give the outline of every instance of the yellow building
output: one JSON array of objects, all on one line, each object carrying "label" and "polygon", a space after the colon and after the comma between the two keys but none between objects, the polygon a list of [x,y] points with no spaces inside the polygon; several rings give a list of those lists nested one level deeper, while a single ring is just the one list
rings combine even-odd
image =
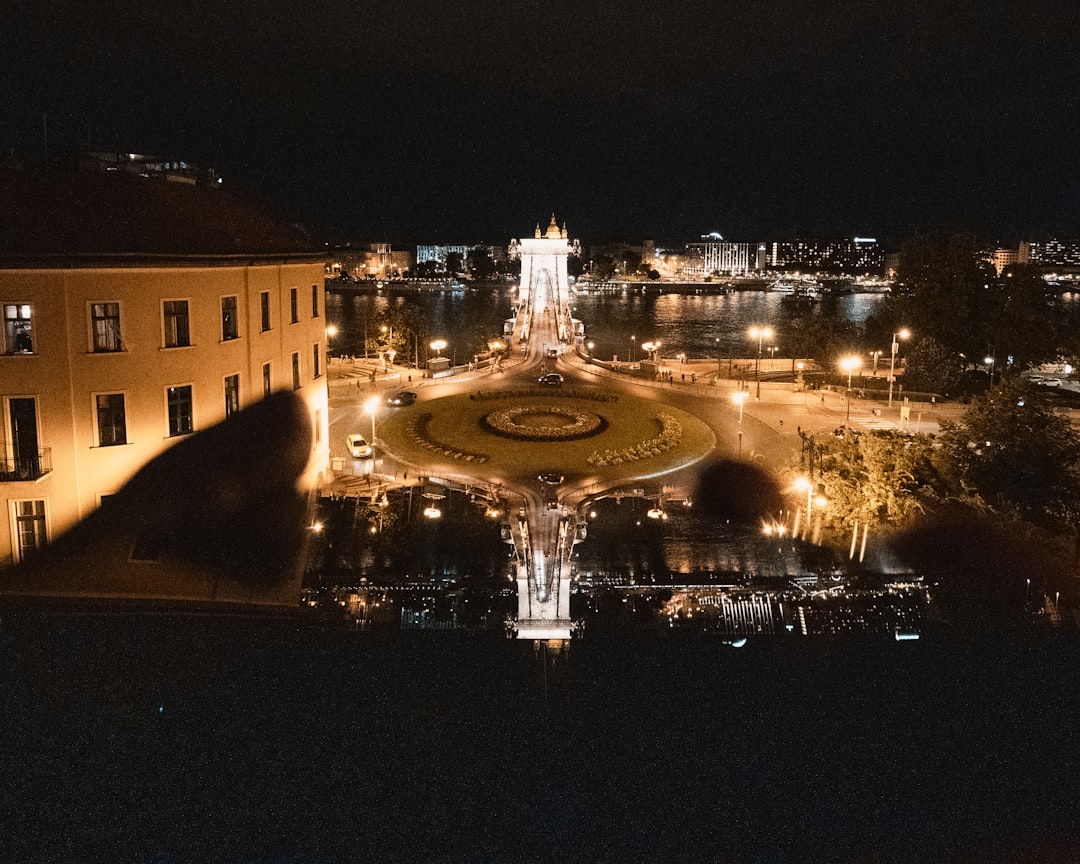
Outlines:
[{"label": "yellow building", "polygon": [[[307,482],[318,483],[329,464],[323,256],[299,230],[274,220],[254,205],[215,189],[173,184],[162,179],[81,173],[0,172],[0,193],[7,211],[0,229],[0,505],[0,566],[29,561],[42,546],[93,512],[149,460],[180,441],[279,389],[296,391],[310,412],[313,430]],[[130,550],[97,575],[92,564],[81,564],[77,579],[56,590],[91,596],[135,595],[185,599],[251,600],[251,593],[215,577],[213,588],[197,579],[142,579],[151,569],[162,575],[170,565]],[[291,586],[277,585],[279,602],[296,602]],[[26,591],[0,576],[0,591]],[[54,585],[33,585],[31,593],[50,593]]]}]

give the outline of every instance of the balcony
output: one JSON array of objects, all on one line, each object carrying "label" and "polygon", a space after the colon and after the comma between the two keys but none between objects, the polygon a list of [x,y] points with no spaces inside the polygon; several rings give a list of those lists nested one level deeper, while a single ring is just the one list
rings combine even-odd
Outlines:
[{"label": "balcony", "polygon": [[35,481],[51,472],[51,448],[44,448],[35,456],[26,457],[26,456],[0,458],[0,482],[27,481]]}]

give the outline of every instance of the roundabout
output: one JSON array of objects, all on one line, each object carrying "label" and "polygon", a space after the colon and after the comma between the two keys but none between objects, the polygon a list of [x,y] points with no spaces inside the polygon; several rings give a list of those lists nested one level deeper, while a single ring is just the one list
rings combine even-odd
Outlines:
[{"label": "roundabout", "polygon": [[555,394],[529,386],[482,391],[433,399],[391,414],[379,423],[379,439],[397,460],[433,470],[470,475],[472,467],[510,482],[530,482],[539,470],[558,470],[570,480],[584,478],[617,484],[636,477],[656,476],[676,471],[707,457],[715,446],[715,436],[706,424],[686,412],[642,398],[590,388],[567,388]]}]

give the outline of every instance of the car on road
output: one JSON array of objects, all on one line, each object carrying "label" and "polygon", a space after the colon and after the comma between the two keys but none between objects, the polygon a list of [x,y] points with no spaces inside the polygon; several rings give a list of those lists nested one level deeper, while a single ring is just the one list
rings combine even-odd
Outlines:
[{"label": "car on road", "polygon": [[387,395],[385,399],[385,405],[392,407],[402,407],[412,405],[417,400],[417,393],[409,391],[396,391]]},{"label": "car on road", "polygon": [[1058,378],[1044,378],[1038,382],[1038,385],[1044,387],[1060,387],[1062,384],[1062,380]]},{"label": "car on road", "polygon": [[562,385],[564,378],[560,373],[548,373],[538,378],[538,383],[550,386]]},{"label": "car on road", "polygon": [[557,485],[563,482],[564,475],[557,471],[543,471],[538,476],[539,481],[545,484],[552,485]]},{"label": "car on road", "polygon": [[360,434],[349,434],[346,439],[347,448],[350,454],[355,458],[370,458],[373,454],[373,449],[364,436]]}]

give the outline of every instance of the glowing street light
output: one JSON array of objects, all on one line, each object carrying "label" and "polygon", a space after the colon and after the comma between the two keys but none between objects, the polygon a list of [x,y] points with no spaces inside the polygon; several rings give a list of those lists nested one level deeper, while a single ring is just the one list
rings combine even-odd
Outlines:
[{"label": "glowing street light", "polygon": [[847,421],[850,422],[850,410],[851,398],[852,376],[854,370],[861,367],[861,359],[856,356],[850,356],[842,359],[840,363],[841,368],[847,372],[848,376],[847,392],[846,396],[847,406]]},{"label": "glowing street light", "polygon": [[760,401],[760,363],[762,351],[763,340],[772,337],[773,333],[772,329],[768,327],[760,327],[755,325],[750,328],[748,332],[750,337],[757,340],[758,344],[755,368],[756,388],[756,401]]},{"label": "glowing street light", "polygon": [[893,398],[893,389],[895,377],[895,363],[898,350],[898,339],[902,339],[907,340],[911,334],[905,327],[893,334],[891,345],[890,371],[889,378],[889,391],[888,404],[891,409]]},{"label": "glowing street light", "polygon": [[995,361],[995,357],[992,355],[987,355],[984,359],[984,364],[989,368],[989,385],[992,389],[994,383]]},{"label": "glowing street light", "polygon": [[435,339],[430,344],[430,348],[436,351],[438,356],[441,357],[441,350],[447,347],[447,342],[442,339]]},{"label": "glowing street light", "polygon": [[743,433],[743,408],[745,400],[748,395],[746,391],[740,390],[732,394],[732,401],[738,404],[739,408],[738,431],[738,455],[741,460]]},{"label": "glowing street light", "polygon": [[873,377],[876,378],[877,374],[878,362],[879,358],[883,352],[880,350],[875,350],[868,353],[873,359]]}]

